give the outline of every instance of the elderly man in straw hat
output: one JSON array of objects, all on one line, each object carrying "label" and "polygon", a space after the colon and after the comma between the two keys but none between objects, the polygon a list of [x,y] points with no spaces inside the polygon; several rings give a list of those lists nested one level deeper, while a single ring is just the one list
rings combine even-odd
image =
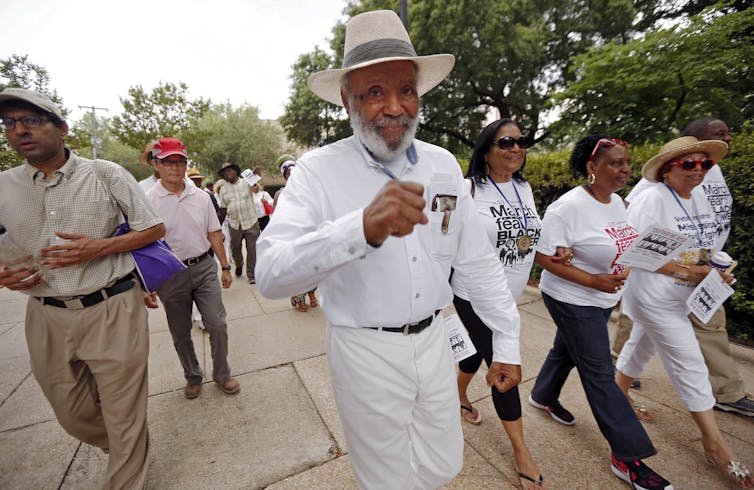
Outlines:
[{"label": "elderly man in straw hat", "polygon": [[502,269],[481,226],[475,219],[475,210],[456,159],[447,151],[414,138],[419,119],[419,97],[443,81],[454,65],[452,54],[417,56],[404,27],[393,11],[373,11],[354,16],[347,24],[342,68],[315,73],[308,80],[310,89],[325,100],[345,107],[355,135],[300,156],[272,219],[258,243],[257,282],[264,296],[282,298],[319,285],[328,327],[328,358],[332,387],[350,451],[350,461],[359,487],[392,489],[435,488],[452,479],[462,467],[463,444],[453,359],[441,312],[453,299],[448,279],[451,267],[467,285],[474,308],[494,332],[494,357],[486,380],[502,392],[520,383],[519,318]]}]

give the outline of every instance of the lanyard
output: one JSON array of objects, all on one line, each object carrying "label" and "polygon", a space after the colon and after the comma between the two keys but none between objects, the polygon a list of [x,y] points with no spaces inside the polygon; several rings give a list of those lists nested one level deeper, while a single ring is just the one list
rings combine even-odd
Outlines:
[{"label": "lanyard", "polygon": [[692,205],[694,208],[694,212],[696,217],[699,222],[699,227],[696,225],[681,201],[674,190],[669,186],[665,183],[663,183],[671,193],[675,199],[678,204],[684,212],[686,216],[694,227],[697,237],[699,247],[702,247],[703,245],[702,237],[699,228],[703,228],[703,226],[700,219],[699,220],[698,212],[692,198]]},{"label": "lanyard", "polygon": [[521,214],[523,217],[523,221],[519,218],[517,210],[510,202],[492,178],[488,176],[489,181],[491,182],[498,192],[503,198],[509,207],[513,209],[517,220],[522,227],[525,233],[526,232],[528,223],[526,213],[523,205],[522,200],[513,180],[511,178],[511,183],[513,187],[519,202],[520,206]]}]

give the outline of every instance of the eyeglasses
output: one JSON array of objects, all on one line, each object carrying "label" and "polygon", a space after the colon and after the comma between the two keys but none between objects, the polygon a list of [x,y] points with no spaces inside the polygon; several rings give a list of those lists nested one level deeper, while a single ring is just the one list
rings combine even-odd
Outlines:
[{"label": "eyeglasses", "polygon": [[509,136],[504,136],[499,139],[496,143],[499,148],[505,150],[509,150],[513,148],[517,144],[520,149],[526,149],[529,144],[529,139],[525,136],[520,136],[519,138],[515,139]]},{"label": "eyeglasses", "polygon": [[27,129],[31,129],[36,128],[40,126],[45,122],[49,120],[49,118],[42,116],[24,116],[17,119],[8,117],[4,117],[0,119],[3,127],[5,131],[9,131],[14,129],[17,122],[21,122]]},{"label": "eyeglasses", "polygon": [[612,147],[616,145],[623,146],[621,147],[628,148],[628,143],[624,141],[619,139],[609,138],[603,138],[598,140],[588,160],[592,162],[596,154],[601,145]]},{"label": "eyeglasses", "polygon": [[184,167],[188,164],[187,160],[183,159],[179,161],[173,161],[163,160],[155,158],[156,161],[160,164],[166,167]]},{"label": "eyeglasses", "polygon": [[683,170],[687,171],[691,171],[696,169],[700,167],[706,171],[712,168],[716,163],[715,161],[710,159],[698,160],[693,160],[690,159],[686,160],[678,160],[669,162],[669,165],[674,166],[680,166]]}]

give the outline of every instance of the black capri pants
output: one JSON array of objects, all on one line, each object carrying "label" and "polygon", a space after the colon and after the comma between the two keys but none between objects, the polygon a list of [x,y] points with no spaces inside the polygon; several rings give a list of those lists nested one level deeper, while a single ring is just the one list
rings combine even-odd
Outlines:
[{"label": "black capri pants", "polygon": [[[470,302],[454,295],[453,302],[457,313],[468,331],[477,353],[459,362],[459,370],[467,374],[474,374],[479,368],[483,358],[489,368],[492,361],[492,332],[475,313]],[[519,419],[522,415],[519,391],[517,386],[501,394],[494,385],[491,389],[493,402],[499,419],[503,421],[514,421]]]}]

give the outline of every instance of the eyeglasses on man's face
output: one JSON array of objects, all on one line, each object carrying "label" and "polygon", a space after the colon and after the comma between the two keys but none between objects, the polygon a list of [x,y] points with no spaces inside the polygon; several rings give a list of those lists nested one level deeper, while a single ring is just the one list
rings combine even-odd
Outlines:
[{"label": "eyeglasses on man's face", "polygon": [[168,160],[159,159],[155,158],[158,163],[166,167],[178,167],[178,168],[187,166],[188,161],[184,158],[179,158]]},{"label": "eyeglasses on man's face", "polygon": [[0,121],[5,131],[9,131],[13,130],[18,122],[21,122],[25,128],[30,129],[36,128],[41,126],[45,122],[49,121],[49,118],[42,116],[24,116],[19,118],[4,117],[0,118]]}]

